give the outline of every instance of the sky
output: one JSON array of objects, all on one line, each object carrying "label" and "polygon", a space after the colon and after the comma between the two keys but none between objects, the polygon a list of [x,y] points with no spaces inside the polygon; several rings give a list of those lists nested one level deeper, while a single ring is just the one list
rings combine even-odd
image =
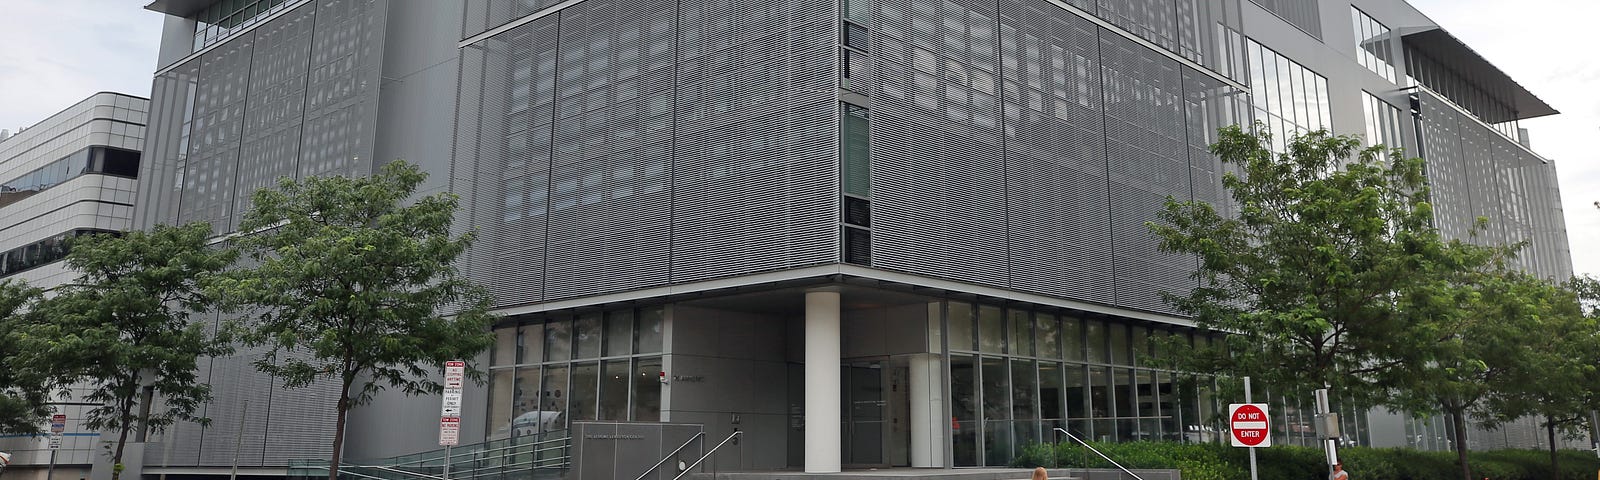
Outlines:
[{"label": "sky", "polygon": [[[1557,163],[1575,272],[1600,275],[1600,196],[1600,150],[1592,141],[1600,136],[1600,56],[1594,53],[1593,19],[1600,18],[1600,2],[1589,0],[1520,0],[1513,5],[1503,0],[1411,0],[1413,5],[1563,114],[1524,121],[1521,126],[1529,129],[1534,150]],[[0,130],[29,126],[97,91],[113,91],[148,97],[164,16],[141,9],[148,0],[5,0],[5,15],[0,15]]]}]

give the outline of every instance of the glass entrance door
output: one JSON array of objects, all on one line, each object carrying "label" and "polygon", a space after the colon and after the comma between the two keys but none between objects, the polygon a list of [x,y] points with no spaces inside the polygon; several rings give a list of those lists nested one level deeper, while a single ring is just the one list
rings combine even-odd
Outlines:
[{"label": "glass entrance door", "polygon": [[886,412],[884,362],[880,360],[844,362],[841,373],[843,406],[842,410],[843,464],[853,466],[886,466],[883,450]]}]

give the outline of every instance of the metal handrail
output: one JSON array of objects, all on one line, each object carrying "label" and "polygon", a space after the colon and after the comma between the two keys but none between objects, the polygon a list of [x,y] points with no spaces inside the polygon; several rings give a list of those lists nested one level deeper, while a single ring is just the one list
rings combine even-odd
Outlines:
[{"label": "metal handrail", "polygon": [[735,431],[728,437],[714,447],[699,459],[679,473],[673,480],[679,480],[696,466],[712,455],[725,444],[742,434],[742,431]]},{"label": "metal handrail", "polygon": [[1059,427],[1053,429],[1065,434],[1070,438],[1078,442],[1102,458],[1115,466],[1122,471],[1131,475],[1138,480],[1144,480],[1143,478],[1118,463],[1107,456],[1091,445],[1075,436],[1066,430]]},{"label": "metal handrail", "polygon": [[651,473],[661,466],[666,461],[678,453],[696,440],[704,436],[706,432],[702,431],[698,432],[687,441],[666,455],[655,464],[638,476],[635,480],[642,480]]}]

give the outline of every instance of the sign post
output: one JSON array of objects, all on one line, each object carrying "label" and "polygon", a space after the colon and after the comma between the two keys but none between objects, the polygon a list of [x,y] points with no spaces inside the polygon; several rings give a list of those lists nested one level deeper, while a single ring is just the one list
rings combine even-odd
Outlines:
[{"label": "sign post", "polygon": [[441,408],[439,439],[439,444],[446,447],[446,451],[442,474],[443,480],[448,480],[450,474],[452,447],[458,444],[459,440],[460,418],[463,386],[465,374],[465,363],[461,361],[449,361],[445,363],[443,398]]},{"label": "sign post", "polygon": [[48,448],[50,452],[49,466],[47,470],[46,480],[52,480],[57,457],[57,452],[61,447],[63,434],[67,417],[65,414],[52,414],[51,421],[51,432],[48,441]]},{"label": "sign post", "polygon": [[1229,427],[1232,446],[1249,448],[1249,460],[1252,480],[1258,479],[1255,447],[1271,447],[1269,425],[1268,405],[1251,403],[1251,386],[1250,377],[1244,377],[1245,404],[1229,404]]}]

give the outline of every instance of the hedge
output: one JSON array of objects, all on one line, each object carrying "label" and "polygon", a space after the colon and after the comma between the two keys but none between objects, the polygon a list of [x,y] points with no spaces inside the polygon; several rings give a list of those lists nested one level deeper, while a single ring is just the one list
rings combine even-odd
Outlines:
[{"label": "hedge", "polygon": [[[1249,480],[1248,455],[1245,449],[1213,444],[1185,444],[1162,442],[1132,442],[1128,443],[1093,443],[1096,448],[1129,469],[1179,469],[1184,480]],[[1422,451],[1403,448],[1345,447],[1340,449],[1340,455],[1352,478],[1363,480],[1461,480],[1455,452]],[[1469,453],[1467,458],[1474,477],[1500,480],[1593,480],[1600,471],[1600,460],[1592,451],[1560,450],[1560,476],[1551,475],[1548,450],[1495,450]],[[1328,476],[1320,448],[1292,446],[1275,446],[1257,450],[1259,479],[1288,480],[1322,480]],[[1017,467],[1115,468],[1078,444],[1027,444],[1011,465]]]}]

